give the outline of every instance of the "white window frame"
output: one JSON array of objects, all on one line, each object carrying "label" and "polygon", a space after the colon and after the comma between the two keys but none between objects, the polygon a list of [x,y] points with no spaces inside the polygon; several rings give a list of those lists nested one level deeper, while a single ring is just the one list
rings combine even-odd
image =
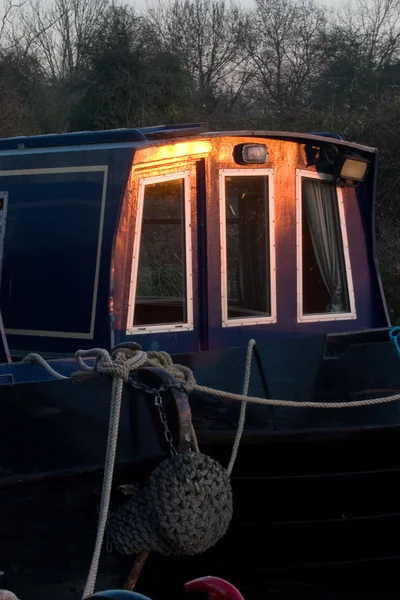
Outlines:
[{"label": "white window frame", "polygon": [[[156,332],[173,332],[193,330],[193,309],[192,252],[191,219],[190,190],[190,170],[171,173],[159,176],[147,177],[139,179],[138,192],[138,204],[135,227],[131,274],[128,311],[126,335],[135,335],[146,334]],[[186,274],[186,312],[187,318],[186,322],[138,326],[134,326],[134,317],[140,250],[144,201],[146,185],[168,181],[183,180],[184,186],[184,223]]]},{"label": "white window frame", "polygon": [[341,313],[330,313],[303,315],[303,281],[302,240],[302,180],[306,178],[327,181],[333,181],[333,177],[330,175],[298,169],[296,171],[296,234],[297,278],[297,322],[302,323],[353,320],[357,318],[355,300],[354,288],[351,265],[348,241],[342,188],[336,186],[336,194],[338,205],[338,209],[344,256],[345,266],[345,272],[347,279],[347,286],[349,297],[350,311]]},{"label": "white window frame", "polygon": [[[276,283],[276,265],[275,242],[275,218],[274,195],[274,173],[273,169],[219,169],[220,222],[221,276],[221,295],[222,317],[222,327],[233,327],[277,323]],[[228,295],[227,282],[228,276],[227,263],[226,218],[225,179],[228,176],[261,176],[268,177],[268,203],[269,225],[269,245],[270,279],[271,315],[263,317],[253,317],[234,319],[228,319]]]}]

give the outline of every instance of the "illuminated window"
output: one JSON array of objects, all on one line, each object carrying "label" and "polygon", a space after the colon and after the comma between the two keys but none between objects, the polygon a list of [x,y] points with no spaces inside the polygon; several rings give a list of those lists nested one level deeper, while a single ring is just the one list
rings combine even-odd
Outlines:
[{"label": "illuminated window", "polygon": [[135,236],[130,305],[128,321],[132,330],[136,333],[145,332],[149,330],[166,331],[174,329],[192,329],[191,258],[189,181],[188,172],[160,177],[155,177],[141,180],[139,188],[139,201]]},{"label": "illuminated window", "polygon": [[298,172],[297,192],[298,238],[298,267],[299,312],[298,317],[300,321],[331,320],[355,318],[355,306],[350,263],[345,225],[342,194],[331,181],[330,177]]},{"label": "illuminated window", "polygon": [[228,326],[275,321],[275,276],[273,216],[272,170],[248,169],[220,171],[221,199],[222,279],[222,301],[223,325]]}]

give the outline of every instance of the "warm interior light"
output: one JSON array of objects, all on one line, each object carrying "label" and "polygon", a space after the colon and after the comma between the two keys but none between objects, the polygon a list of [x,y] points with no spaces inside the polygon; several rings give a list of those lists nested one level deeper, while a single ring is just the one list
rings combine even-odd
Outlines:
[{"label": "warm interior light", "polygon": [[206,155],[210,152],[212,147],[210,142],[207,140],[193,140],[195,141],[184,142],[166,143],[162,145],[151,146],[146,148],[139,149],[135,154],[134,165],[141,165],[145,163],[149,164],[153,162],[157,162],[166,160],[184,158],[195,155]]},{"label": "warm interior light", "polygon": [[366,175],[368,167],[368,163],[364,161],[351,158],[346,158],[340,172],[340,177],[345,179],[349,179],[357,181],[362,181]]}]

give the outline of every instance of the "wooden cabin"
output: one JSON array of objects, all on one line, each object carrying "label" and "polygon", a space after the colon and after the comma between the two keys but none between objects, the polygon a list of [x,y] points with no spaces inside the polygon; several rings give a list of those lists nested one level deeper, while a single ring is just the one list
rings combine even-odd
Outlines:
[{"label": "wooden cabin", "polygon": [[241,346],[253,337],[259,342],[318,333],[337,333],[386,327],[389,322],[375,254],[374,235],[374,206],[376,175],[376,151],[329,134],[307,134],[257,131],[209,132],[200,125],[192,125],[51,135],[0,140],[0,198],[2,213],[1,308],[8,341],[14,357],[35,350],[54,357],[74,353],[78,348],[109,347],[126,340],[139,342],[145,350],[162,349],[174,354]]}]

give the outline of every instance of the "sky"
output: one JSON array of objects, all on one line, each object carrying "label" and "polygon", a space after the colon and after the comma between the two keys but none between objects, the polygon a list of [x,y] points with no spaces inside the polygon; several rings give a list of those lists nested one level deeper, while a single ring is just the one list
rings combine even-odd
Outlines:
[{"label": "sky", "polygon": [[[344,4],[345,0],[318,0],[319,3],[330,7],[337,6]],[[131,0],[134,6],[136,6],[139,10],[147,6],[145,5],[151,5],[154,0]],[[254,6],[253,0],[240,0],[240,5],[244,7],[248,7],[249,8]]]}]

